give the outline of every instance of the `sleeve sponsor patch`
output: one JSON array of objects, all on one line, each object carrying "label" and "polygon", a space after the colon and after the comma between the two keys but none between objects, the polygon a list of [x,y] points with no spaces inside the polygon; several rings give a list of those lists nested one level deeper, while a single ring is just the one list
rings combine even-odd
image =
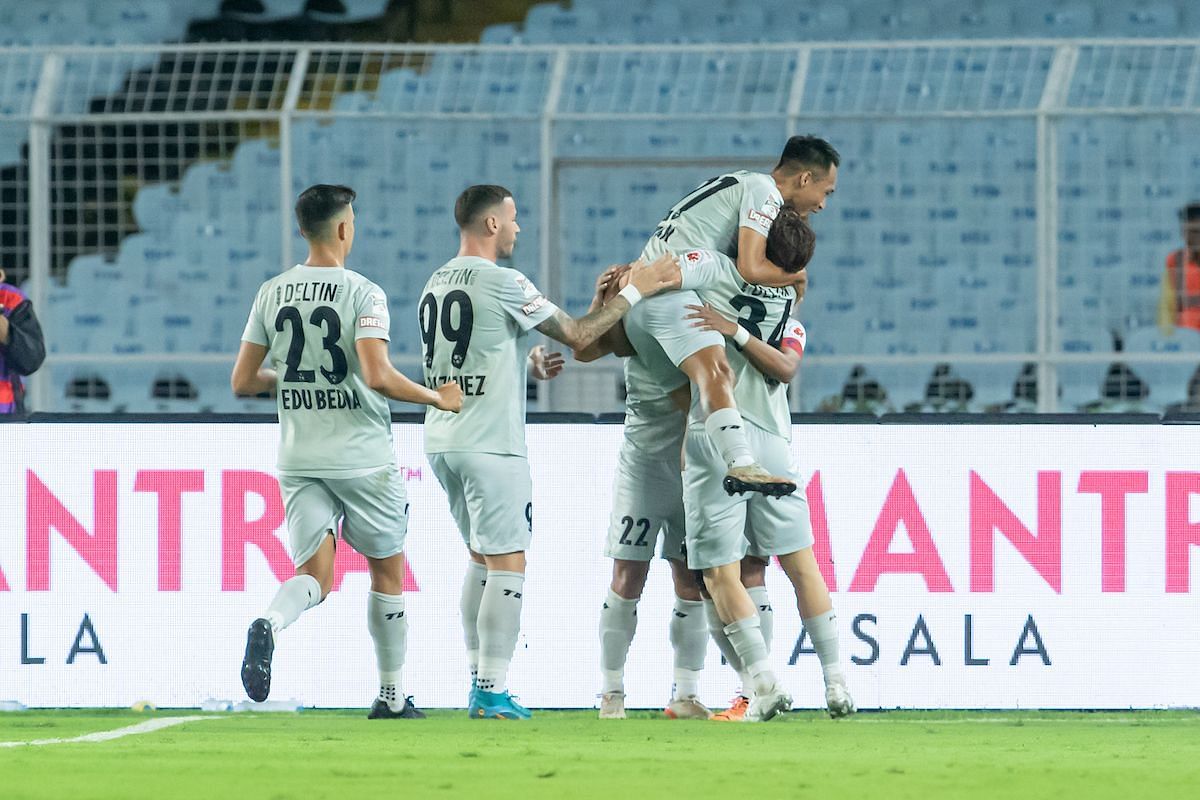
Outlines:
[{"label": "sleeve sponsor patch", "polygon": [[683,259],[684,266],[689,268],[697,266],[704,261],[705,255],[703,251],[697,250],[685,252]]},{"label": "sleeve sponsor patch", "polygon": [[547,297],[540,295],[528,303],[524,304],[521,308],[523,313],[527,316],[531,316],[548,303]]},{"label": "sleeve sponsor patch", "polygon": [[764,213],[764,211],[750,209],[747,214],[747,221],[751,223],[759,225],[768,229],[773,222],[776,214],[772,214]]},{"label": "sleeve sponsor patch", "polygon": [[383,321],[383,320],[378,317],[366,315],[363,315],[358,317],[358,328],[376,328],[386,330],[387,327]]}]

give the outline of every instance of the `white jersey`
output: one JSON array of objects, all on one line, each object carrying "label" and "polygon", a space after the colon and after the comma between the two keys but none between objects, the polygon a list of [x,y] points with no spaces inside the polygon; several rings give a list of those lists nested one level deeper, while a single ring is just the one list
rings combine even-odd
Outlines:
[{"label": "white jersey", "polygon": [[718,176],[703,183],[676,204],[659,224],[644,248],[641,257],[648,262],[668,251],[679,252],[691,249],[714,250],[736,260],[739,231],[743,226],[766,236],[784,201],[771,175],[741,170]]},{"label": "white jersey", "polygon": [[[783,202],[774,180],[770,175],[739,170],[706,181],[672,207],[644,248],[640,258],[648,262],[669,250],[675,252],[698,248],[715,250],[736,259],[738,234],[740,227],[748,227],[766,236]],[[650,309],[648,304],[670,305],[683,309],[679,315],[679,327],[686,327],[684,306],[696,303],[697,298],[689,293],[669,293],[646,299],[631,315],[625,327],[638,354],[627,359],[624,366],[627,395],[627,427],[634,420],[636,435],[659,435],[650,430],[638,431],[637,425],[644,425],[648,414],[634,411],[637,403],[660,398],[687,382],[686,377],[659,352],[642,355],[647,344],[634,341],[636,320]]]},{"label": "white jersey", "polygon": [[[747,283],[741,276],[734,261],[724,254],[706,250],[691,250],[681,256],[682,288],[694,290],[703,301],[727,318],[734,319],[753,336],[775,347],[782,347],[785,337],[796,340],[798,324],[790,318],[796,299],[794,287],[766,287]],[[734,398],[744,419],[773,434],[789,439],[791,428],[786,386],[759,371],[744,355],[736,344],[729,340],[726,345],[727,358],[734,373]],[[693,402],[693,422],[697,421],[698,407]],[[803,331],[801,326],[798,330],[802,349]]]},{"label": "white jersey", "polygon": [[419,310],[425,384],[432,389],[449,380],[457,381],[463,389],[463,408],[458,415],[428,407],[424,427],[427,453],[463,451],[525,456],[526,369],[528,333],[559,310],[523,274],[479,257],[455,257],[433,273],[422,292]]},{"label": "white jersey", "polygon": [[277,374],[277,405],[281,434],[277,465],[280,473],[315,477],[342,478],[365,474],[394,463],[389,407],[385,398],[366,386],[354,342],[364,338],[389,339],[388,302],[382,289],[358,273],[343,268],[298,265],[264,283],[258,291],[241,339],[266,347]]}]

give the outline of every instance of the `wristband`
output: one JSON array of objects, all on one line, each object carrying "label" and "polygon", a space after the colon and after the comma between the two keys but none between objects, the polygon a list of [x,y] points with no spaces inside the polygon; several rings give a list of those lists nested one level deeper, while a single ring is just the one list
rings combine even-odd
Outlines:
[{"label": "wristband", "polygon": [[740,325],[738,325],[732,336],[733,341],[740,347],[745,347],[751,338],[751,335],[748,330]]},{"label": "wristband", "polygon": [[631,308],[644,298],[641,293],[634,285],[630,284],[619,291],[618,296],[622,297],[627,301]]}]

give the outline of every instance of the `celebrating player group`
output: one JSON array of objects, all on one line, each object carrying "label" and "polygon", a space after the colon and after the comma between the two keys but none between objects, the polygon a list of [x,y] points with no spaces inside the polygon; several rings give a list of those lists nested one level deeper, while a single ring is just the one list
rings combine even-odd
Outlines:
[{"label": "celebrating player group", "polygon": [[[821,664],[829,713],[838,718],[856,710],[840,668],[836,616],[814,557],[807,504],[791,456],[787,384],[798,370],[807,332],[793,316],[804,294],[816,237],[807,221],[836,189],[839,154],[823,139],[795,135],[770,175],[737,170],[706,181],[670,209],[636,260],[601,273],[589,312],[575,319],[550,302],[521,272],[496,264],[512,256],[520,230],[514,196],[500,185],[471,185],[456,200],[459,253],[430,275],[418,303],[424,382],[416,383],[394,369],[388,354],[390,323],[387,298],[380,287],[345,266],[354,241],[354,190],[344,186],[316,185],[299,195],[295,216],[309,248],[307,260],[261,285],[251,310],[230,382],[237,395],[276,393],[280,423],[279,478],[295,572],[249,628],[241,674],[247,694],[258,702],[268,697],[275,637],[332,589],[336,536],[367,558],[369,567],[368,628],[376,650],[381,686],[368,718],[422,718],[401,680],[408,632],[402,588],[409,503],[393,456],[388,399],[425,405],[425,451],[468,552],[460,606],[471,680],[467,713],[477,719],[526,719],[532,715],[509,692],[507,672],[518,639],[532,524],[532,490],[525,440],[526,373],[545,381],[562,372],[563,356],[527,342],[533,330],[569,347],[581,362],[613,355],[625,359],[626,413],[605,552],[613,561],[612,581],[600,609],[601,719],[624,719],[624,667],[637,625],[636,611],[656,549],[671,567],[676,598],[670,624],[675,677],[667,717],[762,722],[792,707],[791,695],[769,665],[773,610],[764,582],[767,562],[776,557],[794,588],[797,608]],[[709,637],[740,676],[742,688],[729,709],[713,714],[697,697]]]}]

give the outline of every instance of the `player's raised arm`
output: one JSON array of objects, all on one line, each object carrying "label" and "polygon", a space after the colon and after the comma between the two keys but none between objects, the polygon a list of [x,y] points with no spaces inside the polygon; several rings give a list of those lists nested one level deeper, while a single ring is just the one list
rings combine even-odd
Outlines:
[{"label": "player's raised arm", "polygon": [[[593,343],[585,348],[573,350],[574,359],[581,362],[590,362],[610,354],[620,357],[628,357],[634,355],[635,351],[623,329],[623,325],[618,322],[605,332]],[[620,282],[631,266],[623,264],[611,266],[599,275],[596,282],[596,289],[587,313],[594,312],[613,299],[621,288]]]},{"label": "player's raised arm", "polygon": [[364,380],[369,388],[393,400],[432,406],[440,410],[457,413],[462,409],[462,388],[456,382],[447,382],[438,386],[436,390],[427,388],[411,380],[395,369],[389,358],[386,340],[371,338],[359,338],[354,345],[362,368]]},{"label": "player's raised arm", "polygon": [[665,290],[678,288],[680,284],[680,271],[675,257],[670,254],[664,254],[650,264],[636,263],[630,271],[628,283],[612,301],[578,319],[572,317],[559,310],[535,327],[539,332],[576,350],[582,350],[594,342],[620,319],[640,300]]}]

